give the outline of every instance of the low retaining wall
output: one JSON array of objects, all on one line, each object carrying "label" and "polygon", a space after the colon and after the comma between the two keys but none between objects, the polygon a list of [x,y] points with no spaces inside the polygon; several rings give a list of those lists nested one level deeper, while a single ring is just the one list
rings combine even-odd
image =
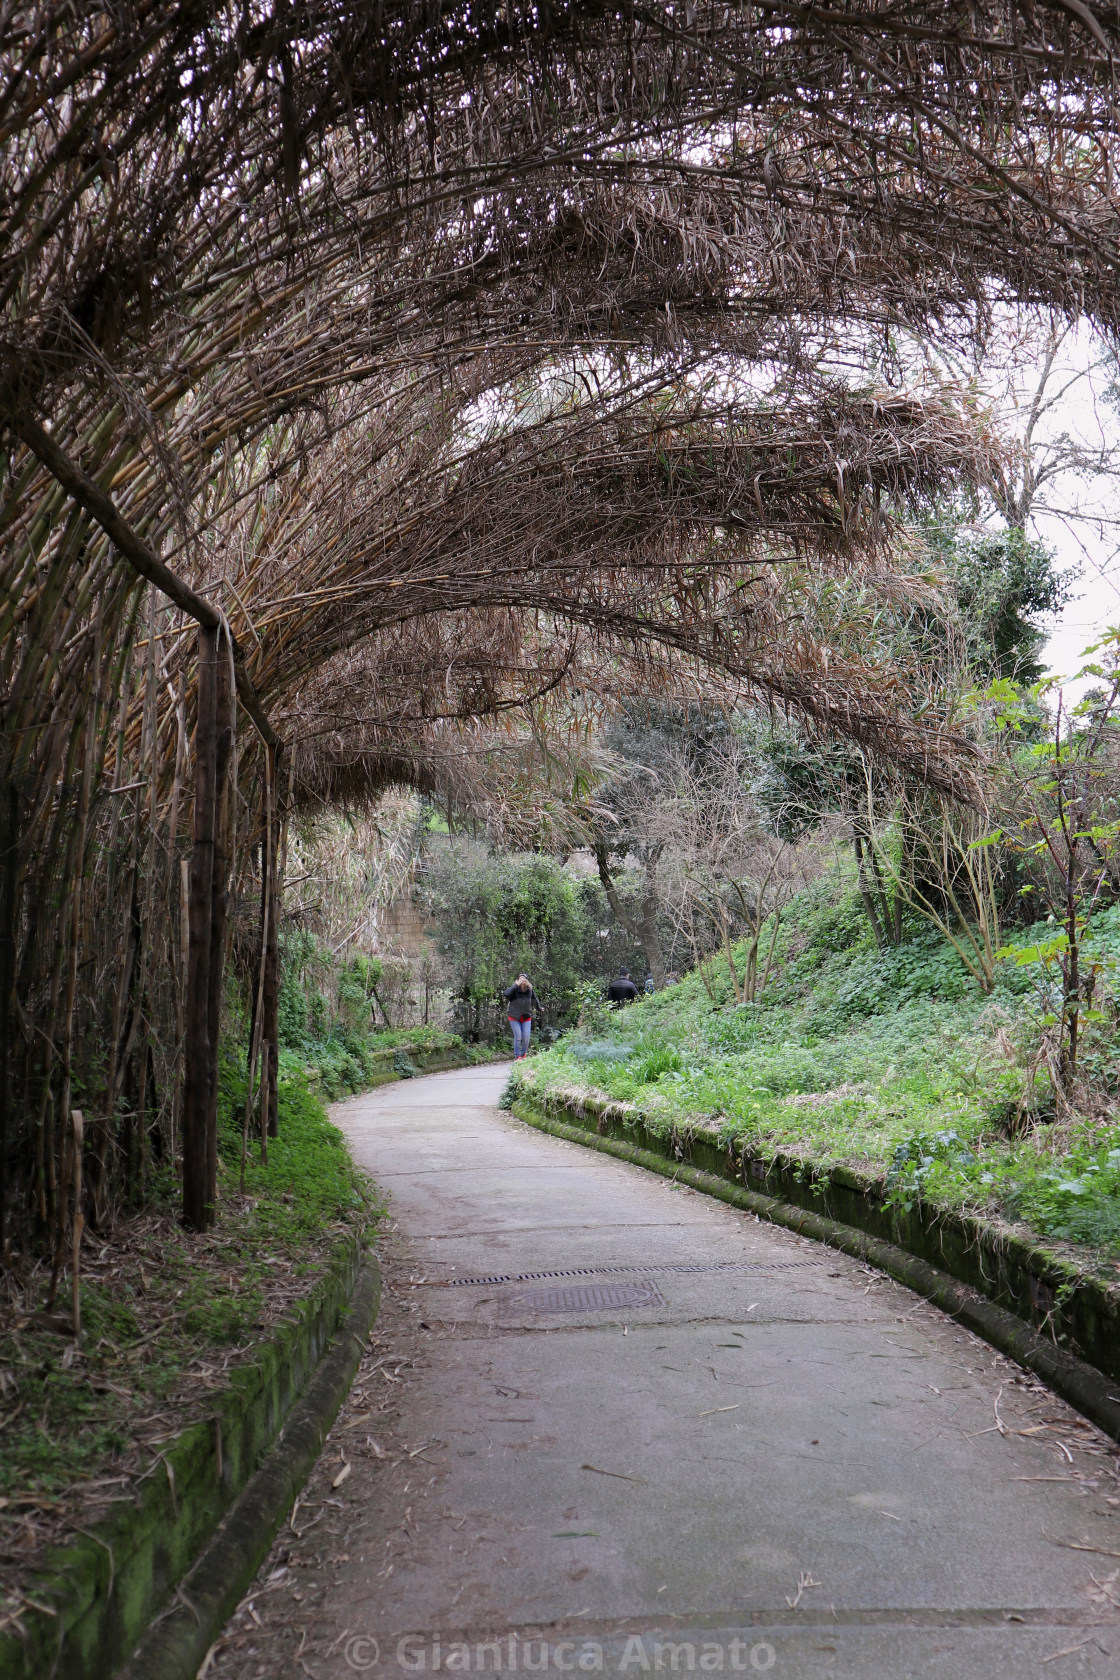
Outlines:
[{"label": "low retaining wall", "polygon": [[[369,1055],[372,1066],[368,1075],[364,1075],[360,1090],[364,1091],[391,1082],[424,1074],[446,1071],[471,1064],[473,1059],[470,1050],[464,1045],[439,1048],[403,1044],[374,1051]],[[312,1066],[305,1069],[311,1091],[323,1101],[333,1100],[323,1095],[320,1069]]]},{"label": "low retaining wall", "polygon": [[1072,1260],[995,1221],[936,1210],[918,1203],[906,1214],[887,1206],[884,1181],[842,1166],[819,1170],[784,1155],[764,1158],[721,1142],[716,1132],[698,1128],[659,1135],[628,1105],[568,1092],[521,1092],[511,1110],[518,1118],[669,1174],[766,1218],[862,1256],[931,1298],[1040,1375],[1114,1437],[1120,1439],[1120,1288],[1083,1273]]},{"label": "low retaining wall", "polygon": [[72,1680],[104,1680],[127,1659],[151,1621],[171,1597],[225,1515],[271,1449],[289,1414],[309,1385],[347,1309],[365,1256],[364,1242],[353,1236],[337,1245],[324,1274],[291,1321],[279,1327],[231,1377],[231,1388],[216,1397],[212,1417],[186,1430],[166,1446],[134,1489],[134,1498],[87,1532],[53,1551],[33,1581],[21,1612],[26,1637],[10,1632],[0,1638],[1,1680],[45,1680],[56,1675]]},{"label": "low retaining wall", "polygon": [[[449,1070],[470,1064],[471,1056],[465,1045],[438,1049],[403,1045],[375,1052],[371,1058],[376,1065],[368,1083],[373,1086],[417,1075]],[[401,1064],[402,1060],[415,1070],[415,1074],[405,1071]]]}]

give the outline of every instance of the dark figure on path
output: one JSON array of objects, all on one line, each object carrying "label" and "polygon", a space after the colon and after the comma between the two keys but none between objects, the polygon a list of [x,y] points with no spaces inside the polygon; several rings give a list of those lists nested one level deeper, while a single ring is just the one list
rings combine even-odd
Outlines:
[{"label": "dark figure on path", "polygon": [[513,1035],[514,1060],[523,1059],[528,1053],[530,1041],[533,1011],[538,1007],[531,981],[525,974],[520,974],[513,986],[506,989],[502,994],[508,1004],[507,1012]]},{"label": "dark figure on path", "polygon": [[630,979],[628,970],[622,969],[616,979],[609,984],[607,991],[607,998],[616,1008],[620,1008],[638,998],[639,994],[638,988]]}]

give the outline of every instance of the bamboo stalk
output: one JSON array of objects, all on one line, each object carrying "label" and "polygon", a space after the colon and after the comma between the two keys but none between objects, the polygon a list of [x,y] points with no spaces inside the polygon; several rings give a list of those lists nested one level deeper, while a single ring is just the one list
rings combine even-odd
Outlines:
[{"label": "bamboo stalk", "polygon": [[[216,634],[214,682],[215,762],[215,799],[209,966],[208,970],[207,1031],[209,1057],[205,1138],[207,1227],[214,1222],[217,1194],[217,1117],[219,1048],[224,981],[234,796],[230,775],[235,746],[236,706],[228,628],[223,628]],[[223,634],[226,638],[226,649],[222,647]]]},{"label": "bamboo stalk", "polygon": [[13,1077],[11,1020],[16,970],[17,938],[18,885],[20,864],[19,841],[19,790],[15,781],[6,776],[0,782],[0,1266],[10,1267],[10,1237],[7,1218],[9,1129]]},{"label": "bamboo stalk", "polygon": [[74,1342],[79,1343],[81,1334],[80,1278],[80,1250],[84,1226],[83,1203],[83,1166],[84,1120],[82,1112],[73,1108],[70,1117],[72,1133],[73,1167],[73,1196],[71,1264],[72,1306],[72,1325]]},{"label": "bamboo stalk", "polygon": [[262,1030],[267,1062],[267,1114],[264,1129],[270,1137],[278,1135],[279,968],[279,907],[283,861],[286,850],[287,805],[282,819],[280,814],[279,781],[283,769],[282,750],[266,745],[265,752],[267,799],[266,816],[269,837],[265,879],[262,883],[262,893],[267,892],[268,914],[264,922],[265,940],[263,957]]},{"label": "bamboo stalk", "polygon": [[211,1057],[210,1018],[214,859],[218,802],[217,631],[204,625],[198,631],[197,706],[194,753],[194,832],[189,868],[187,990],[185,1014],[182,1121],[183,1205],[184,1221],[197,1232],[207,1229],[212,1200],[209,1194],[207,1135],[209,1110]]},{"label": "bamboo stalk", "polygon": [[[270,749],[266,749],[262,793],[261,854],[260,953],[258,971],[258,982],[254,999],[247,1074],[247,1084],[242,1133],[240,1191],[244,1195],[247,1146],[254,1095],[254,1080],[264,1024],[267,960],[272,906],[269,884],[272,874],[272,776],[274,765]],[[264,1111],[268,1061],[266,1042],[261,1071],[262,1134],[267,1130],[267,1116]]]}]

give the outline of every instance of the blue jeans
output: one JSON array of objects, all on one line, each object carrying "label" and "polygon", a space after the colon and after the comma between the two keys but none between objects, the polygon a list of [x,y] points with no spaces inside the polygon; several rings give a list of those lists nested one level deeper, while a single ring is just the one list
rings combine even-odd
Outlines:
[{"label": "blue jeans", "polygon": [[513,1034],[515,1060],[527,1055],[529,1049],[532,1021],[528,1019],[521,1021],[511,1017],[509,1019]]}]

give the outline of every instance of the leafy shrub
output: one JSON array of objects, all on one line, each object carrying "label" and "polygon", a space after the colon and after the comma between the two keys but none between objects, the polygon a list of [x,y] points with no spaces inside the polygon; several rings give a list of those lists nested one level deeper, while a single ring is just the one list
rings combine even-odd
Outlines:
[{"label": "leafy shrub", "polygon": [[917,1133],[900,1141],[893,1151],[887,1175],[888,1204],[908,1213],[921,1194],[926,1178],[937,1161],[948,1161],[959,1167],[969,1167],[977,1158],[963,1147],[957,1131],[949,1129],[931,1133]]},{"label": "leafy shrub", "polygon": [[336,986],[338,1012],[342,1021],[353,1030],[368,1032],[375,992],[383,977],[383,964],[377,959],[358,952],[340,966]]},{"label": "leafy shrub", "polygon": [[1104,1247],[1120,1246],[1120,1136],[1114,1134],[1097,1150],[1083,1149],[1072,1152],[1059,1162],[1008,1187],[1003,1202],[1010,1215],[1026,1219],[1044,1233],[1069,1241]]},{"label": "leafy shrub", "polygon": [[826,900],[822,903],[818,894],[809,889],[803,896],[800,916],[794,914],[794,925],[803,927],[808,936],[810,949],[824,953],[840,953],[869,947],[873,942],[865,913],[857,893],[849,892],[834,901]]},{"label": "leafy shrub", "polygon": [[454,994],[478,1031],[492,1038],[505,1033],[504,1005],[499,1008],[499,994],[521,971],[530,975],[549,1024],[567,1024],[575,1019],[577,985],[582,975],[590,928],[587,913],[576,884],[554,859],[532,853],[495,856],[459,845],[434,858],[424,879],[425,895]]}]

